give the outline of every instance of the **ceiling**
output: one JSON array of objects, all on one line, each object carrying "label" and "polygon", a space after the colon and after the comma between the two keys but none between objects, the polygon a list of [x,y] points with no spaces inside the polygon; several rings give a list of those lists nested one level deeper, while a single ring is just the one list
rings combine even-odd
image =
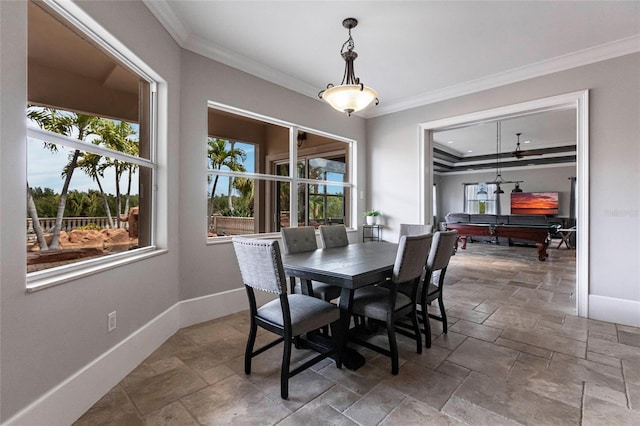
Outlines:
[{"label": "ceiling", "polygon": [[[497,159],[497,152],[500,152],[501,168],[524,167],[535,165],[576,163],[576,112],[575,107],[542,112],[496,121],[487,122],[434,132],[433,136],[434,146],[434,171],[443,173],[475,171],[495,167]],[[518,134],[519,134],[521,158],[516,157],[513,152],[517,150]],[[498,127],[501,131],[498,137]]]},{"label": "ceiling", "polygon": [[340,84],[345,64],[338,52],[349,35],[341,24],[344,18],[355,17],[360,23],[352,32],[358,57],[355,63],[356,74],[366,85],[377,89],[380,106],[371,106],[359,114],[365,117],[372,117],[486,89],[634,52],[640,51],[640,1],[522,1],[500,2],[478,1],[471,2],[419,1],[198,1],[144,0],[146,5],[182,47],[314,98],[329,83]]}]

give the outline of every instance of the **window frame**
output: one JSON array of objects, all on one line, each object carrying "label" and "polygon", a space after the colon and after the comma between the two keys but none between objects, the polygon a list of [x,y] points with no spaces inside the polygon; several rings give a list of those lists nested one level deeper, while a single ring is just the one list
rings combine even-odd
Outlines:
[{"label": "window frame", "polygon": [[[357,209],[355,193],[357,186],[357,172],[356,164],[357,144],[356,140],[333,134],[312,128],[285,121],[248,111],[210,100],[207,104],[207,109],[214,109],[289,129],[289,148],[288,152],[289,170],[289,176],[281,176],[276,174],[275,169],[269,173],[259,173],[233,172],[222,170],[215,171],[206,167],[206,176],[216,176],[214,175],[239,177],[270,182],[285,182],[290,184],[290,227],[297,227],[298,221],[298,191],[293,189],[298,187],[298,184],[311,184],[318,185],[341,186],[349,189],[348,206],[345,201],[347,215],[349,215],[349,229],[355,229],[357,222],[355,213]],[[345,174],[346,182],[341,182],[303,178],[297,177],[297,166],[299,149],[297,138],[298,132],[305,132],[332,139],[346,144],[345,155],[349,162]],[[207,245],[231,242],[232,236],[221,236],[211,237],[207,236]],[[274,167],[278,162],[287,160],[287,155],[270,155],[264,159]],[[245,235],[260,238],[272,238],[279,235],[279,231]],[[227,140],[235,140],[235,138],[221,138]],[[208,132],[205,141],[210,136]],[[247,140],[242,143],[252,143]]]},{"label": "window frame", "polygon": [[148,158],[126,154],[63,135],[47,131],[36,126],[26,124],[25,150],[30,137],[40,143],[44,140],[55,143],[67,148],[76,149],[114,158],[149,169],[150,173],[150,185],[148,189],[151,199],[149,206],[149,244],[144,247],[97,258],[93,258],[69,264],[29,273],[25,272],[27,293],[31,293],[145,259],[166,253],[167,249],[158,247],[157,242],[159,232],[158,217],[158,182],[162,180],[159,176],[158,158],[159,144],[159,127],[161,121],[166,122],[167,114],[162,112],[165,102],[160,100],[159,91],[164,82],[160,76],[114,36],[105,30],[81,9],[73,4],[62,3],[57,0],[43,0],[44,4],[56,13],[59,20],[95,43],[97,49],[103,49],[123,66],[148,83],[148,91],[144,92],[139,102],[147,103],[144,108],[148,113],[148,126],[139,129],[140,138],[143,131],[148,132]]}]

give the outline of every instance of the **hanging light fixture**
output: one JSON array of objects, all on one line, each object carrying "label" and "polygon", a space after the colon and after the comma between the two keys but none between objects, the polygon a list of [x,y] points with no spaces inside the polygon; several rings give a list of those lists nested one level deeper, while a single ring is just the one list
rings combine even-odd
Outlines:
[{"label": "hanging light fixture", "polygon": [[358,57],[357,53],[353,50],[355,46],[351,33],[351,29],[357,27],[358,21],[354,18],[347,18],[342,23],[343,27],[348,29],[349,37],[342,47],[340,52],[345,62],[345,69],[342,81],[339,86],[335,86],[329,82],[326,89],[319,92],[318,96],[326,101],[335,109],[342,112],[346,112],[349,116],[354,112],[360,111],[368,106],[374,99],[377,106],[379,102],[376,91],[360,82],[359,78],[355,77],[354,66],[354,60]]},{"label": "hanging light fixture", "polygon": [[500,163],[501,139],[501,122],[499,121],[497,122],[496,141],[496,174],[497,172],[496,179],[492,183],[496,184],[497,188],[494,192],[494,194],[502,194],[505,192],[501,188],[501,184],[506,182],[502,178],[501,174]]},{"label": "hanging light fixture", "polygon": [[[492,184],[496,184],[497,187],[493,194],[504,194],[504,191],[501,187],[502,184],[515,183],[515,187],[511,192],[523,192],[519,185],[523,181],[508,181],[503,179],[501,175],[501,165],[500,161],[501,155],[501,122],[497,120],[496,125],[496,178],[491,182],[487,182]],[[518,137],[519,137],[520,133],[517,133]]]},{"label": "hanging light fixture", "polygon": [[524,191],[520,188],[519,183],[520,182],[516,182],[515,187],[512,191],[512,193],[521,193]]}]

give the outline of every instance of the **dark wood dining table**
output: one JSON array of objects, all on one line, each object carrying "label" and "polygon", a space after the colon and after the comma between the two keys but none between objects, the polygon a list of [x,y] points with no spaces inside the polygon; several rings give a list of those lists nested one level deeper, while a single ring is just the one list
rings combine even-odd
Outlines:
[{"label": "dark wood dining table", "polygon": [[[285,272],[288,276],[300,278],[303,284],[303,292],[307,292],[311,287],[312,280],[330,284],[341,288],[340,302],[342,327],[345,332],[348,328],[351,315],[351,307],[354,291],[359,288],[384,281],[392,273],[398,245],[386,242],[368,242],[340,247],[293,254],[283,254],[282,259]],[[344,362],[347,368],[356,369],[364,363],[364,358],[350,350]]]}]

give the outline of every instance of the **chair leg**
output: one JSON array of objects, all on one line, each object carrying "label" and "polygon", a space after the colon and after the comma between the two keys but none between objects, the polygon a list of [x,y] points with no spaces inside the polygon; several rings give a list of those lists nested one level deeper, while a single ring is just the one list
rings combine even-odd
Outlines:
[{"label": "chair leg", "polygon": [[292,337],[285,335],[283,345],[284,345],[283,354],[282,366],[281,371],[281,399],[288,399],[288,382],[289,378],[290,366],[292,343]]},{"label": "chair leg", "polygon": [[249,335],[245,351],[245,374],[249,375],[251,372],[251,363],[252,359],[253,349],[255,343],[257,332],[257,325],[252,317],[251,322]]},{"label": "chair leg", "polygon": [[392,318],[388,318],[386,322],[389,343],[392,365],[392,374],[397,375],[399,371],[398,350],[396,338],[395,333],[395,329],[394,322]]},{"label": "chair leg", "polygon": [[414,310],[410,315],[414,330],[415,336],[416,336],[417,352],[418,354],[422,354],[422,347],[421,332],[420,327],[418,321],[417,314]]},{"label": "chair leg", "polygon": [[424,325],[425,341],[425,347],[430,348],[432,343],[431,339],[431,335],[429,318],[426,303],[421,305],[421,311],[422,321]]},{"label": "chair leg", "polygon": [[442,320],[443,326],[443,333],[447,335],[447,328],[448,330],[447,323],[447,319],[443,301],[442,294],[438,297],[438,302]]}]

